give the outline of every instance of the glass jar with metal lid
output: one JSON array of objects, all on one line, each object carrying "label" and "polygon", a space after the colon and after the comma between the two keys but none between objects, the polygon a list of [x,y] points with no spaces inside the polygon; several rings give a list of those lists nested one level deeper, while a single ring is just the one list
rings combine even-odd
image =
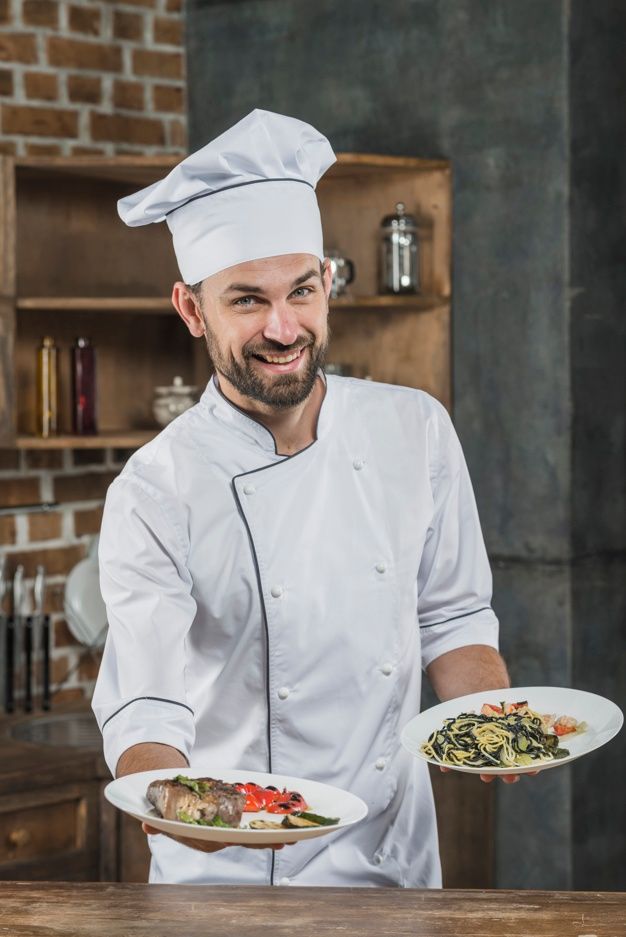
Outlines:
[{"label": "glass jar with metal lid", "polygon": [[380,269],[380,292],[398,294],[419,292],[419,263],[417,225],[415,217],[405,211],[405,204],[399,201],[396,205],[396,213],[384,217],[381,224]]}]

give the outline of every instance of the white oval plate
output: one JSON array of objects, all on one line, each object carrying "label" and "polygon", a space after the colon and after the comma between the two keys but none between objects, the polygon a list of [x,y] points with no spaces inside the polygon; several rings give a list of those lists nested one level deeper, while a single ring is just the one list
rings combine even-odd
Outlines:
[{"label": "white oval plate", "polygon": [[452,770],[474,774],[497,775],[523,774],[564,765],[606,744],[621,730],[624,719],[621,709],[609,700],[588,692],[558,687],[517,687],[504,689],[483,691],[447,701],[424,711],[409,722],[402,731],[401,743],[410,753],[440,767],[442,763],[421,752],[420,747],[436,729],[440,728],[446,718],[455,717],[465,712],[479,712],[483,703],[500,704],[501,700],[507,703],[527,701],[530,708],[541,714],[567,715],[587,723],[587,728],[583,733],[563,736],[560,745],[570,751],[569,756],[556,760],[538,761],[530,765],[511,768],[444,766]]},{"label": "white oval plate", "polygon": [[[361,799],[346,791],[320,782],[287,776],[249,771],[245,769],[223,769],[214,765],[193,765],[188,768],[164,769],[138,773],[114,780],[107,785],[104,792],[105,796],[114,806],[147,824],[166,833],[189,838],[243,845],[268,845],[293,842],[325,835],[359,822],[367,815],[367,806]],[[189,777],[211,777],[230,783],[251,781],[262,786],[270,785],[300,792],[308,803],[310,812],[329,817],[339,817],[337,825],[299,829],[269,830],[254,830],[247,827],[249,820],[262,819],[280,822],[283,816],[264,812],[242,814],[242,827],[232,828],[197,826],[178,821],[167,820],[157,816],[146,796],[147,787],[152,780],[172,778],[179,774]]]}]

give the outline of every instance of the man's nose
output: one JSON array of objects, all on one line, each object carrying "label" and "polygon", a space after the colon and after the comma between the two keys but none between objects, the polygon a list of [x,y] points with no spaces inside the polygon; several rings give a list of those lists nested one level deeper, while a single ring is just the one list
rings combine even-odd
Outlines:
[{"label": "man's nose", "polygon": [[275,303],[269,311],[263,330],[264,338],[287,346],[293,343],[298,337],[300,329],[297,317],[295,313],[288,303]]}]

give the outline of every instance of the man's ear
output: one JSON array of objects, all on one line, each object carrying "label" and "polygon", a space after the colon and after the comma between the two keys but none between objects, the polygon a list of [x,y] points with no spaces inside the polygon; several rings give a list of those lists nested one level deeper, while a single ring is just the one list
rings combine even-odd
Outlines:
[{"label": "man's ear", "polygon": [[185,283],[179,281],[174,284],[171,299],[173,305],[177,312],[184,321],[193,337],[202,337],[205,333],[205,325],[198,299],[190,292]]},{"label": "man's ear", "polygon": [[323,269],[323,273],[322,277],[326,299],[329,300],[332,284],[332,270],[329,258],[325,258],[322,265]]}]

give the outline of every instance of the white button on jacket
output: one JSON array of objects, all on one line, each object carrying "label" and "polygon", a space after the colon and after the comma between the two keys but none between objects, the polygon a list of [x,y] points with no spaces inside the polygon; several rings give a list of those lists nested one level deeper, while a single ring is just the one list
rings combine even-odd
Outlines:
[{"label": "white button on jacket", "polygon": [[[458,441],[445,408],[423,392],[329,375],[315,443],[290,459],[277,454],[270,432],[230,404],[212,381],[199,402],[131,458],[108,492],[100,540],[101,585],[110,626],[93,704],[102,731],[106,758],[112,773],[123,751],[140,742],[160,742],[177,748],[199,769],[217,772],[220,766],[263,771],[314,778],[351,791],[367,801],[368,819],[339,834],[309,840],[279,852],[230,848],[211,855],[189,849],[163,836],[151,838],[151,882],[264,884],[288,879],[294,885],[397,885],[434,888],[441,883],[433,802],[426,765],[400,749],[400,730],[419,709],[421,669],[445,652],[474,642],[497,646],[497,621],[490,607],[491,580],[471,486]],[[381,662],[395,660],[394,679],[380,679]],[[354,452],[367,464],[367,473],[354,471]],[[371,574],[384,556],[386,574]],[[278,583],[285,591],[281,599],[271,597]],[[245,486],[254,486],[255,497],[244,497]],[[384,770],[372,770],[374,759],[382,759]]]}]

